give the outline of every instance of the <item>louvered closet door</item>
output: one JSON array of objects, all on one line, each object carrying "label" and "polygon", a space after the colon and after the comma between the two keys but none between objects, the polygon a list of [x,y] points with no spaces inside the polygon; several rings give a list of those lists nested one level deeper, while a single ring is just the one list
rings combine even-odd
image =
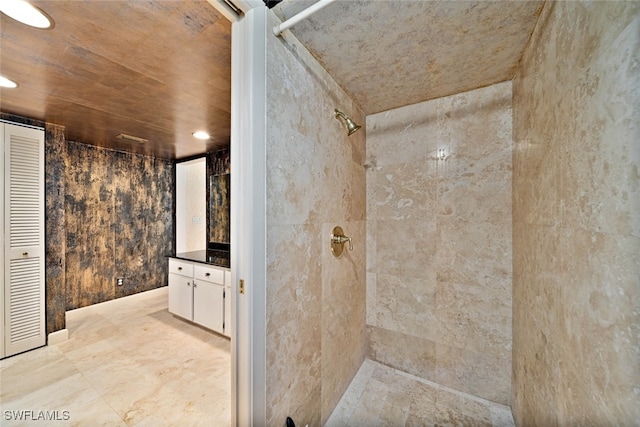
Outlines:
[{"label": "louvered closet door", "polygon": [[44,131],[40,130],[5,124],[4,134],[5,186],[4,196],[5,209],[4,220],[5,232],[4,297],[5,357],[46,344],[44,294]]}]

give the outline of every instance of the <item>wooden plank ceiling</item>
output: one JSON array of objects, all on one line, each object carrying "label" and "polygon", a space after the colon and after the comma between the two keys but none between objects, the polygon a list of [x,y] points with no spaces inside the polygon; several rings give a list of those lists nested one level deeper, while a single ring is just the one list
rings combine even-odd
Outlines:
[{"label": "wooden plank ceiling", "polygon": [[[170,159],[186,157],[228,147],[230,134],[231,58],[230,22],[205,1],[133,1],[32,1],[55,20],[55,28],[47,30],[31,28],[0,13],[0,74],[20,83],[18,89],[0,89],[0,107],[2,111],[65,126],[67,140]],[[114,138],[123,133],[146,139],[147,143],[137,143]],[[212,137],[207,141],[196,140],[191,133],[197,130],[206,130]]]}]

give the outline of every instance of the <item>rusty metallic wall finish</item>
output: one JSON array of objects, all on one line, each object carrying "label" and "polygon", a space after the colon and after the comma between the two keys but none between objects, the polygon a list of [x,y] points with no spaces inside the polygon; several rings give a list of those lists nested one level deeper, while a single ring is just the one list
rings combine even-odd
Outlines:
[{"label": "rusty metallic wall finish", "polygon": [[66,148],[64,132],[64,127],[47,123],[45,129],[45,200],[46,270],[46,329],[48,334],[65,328],[65,253],[66,241],[65,218],[65,185],[64,181]]},{"label": "rusty metallic wall finish", "polygon": [[208,209],[207,223],[209,232],[208,241],[213,242],[230,243],[230,151],[226,149],[214,152],[208,153],[207,164],[208,193],[206,197]]},{"label": "rusty metallic wall finish", "polygon": [[[173,224],[172,220],[173,188],[173,162],[139,155],[112,151],[74,142],[68,142],[65,168],[66,268],[66,310],[73,309],[156,288],[166,285],[167,265],[164,256],[172,251]],[[117,287],[115,277],[124,277],[124,286]]]}]

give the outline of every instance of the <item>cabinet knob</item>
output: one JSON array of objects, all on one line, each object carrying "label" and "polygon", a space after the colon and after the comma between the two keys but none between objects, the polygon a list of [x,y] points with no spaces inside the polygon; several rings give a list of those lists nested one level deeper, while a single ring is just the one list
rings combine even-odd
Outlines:
[{"label": "cabinet knob", "polygon": [[210,277],[210,273],[206,272],[208,273],[205,273],[205,277]]},{"label": "cabinet knob", "polygon": [[27,257],[28,256],[28,252],[24,252],[23,251],[22,256]]},{"label": "cabinet knob", "polygon": [[182,271],[182,267],[178,267],[178,271]]},{"label": "cabinet knob", "polygon": [[195,288],[197,287],[197,286],[195,282],[193,284],[194,289]]},{"label": "cabinet knob", "polygon": [[189,286],[190,288],[191,284],[190,282],[189,282],[187,282],[187,286]]}]

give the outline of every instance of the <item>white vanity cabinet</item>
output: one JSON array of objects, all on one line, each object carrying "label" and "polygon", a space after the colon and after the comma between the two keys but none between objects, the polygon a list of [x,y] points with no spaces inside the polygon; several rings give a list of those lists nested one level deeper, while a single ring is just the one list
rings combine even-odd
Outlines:
[{"label": "white vanity cabinet", "polygon": [[225,288],[225,273],[228,273],[228,269],[201,263],[169,258],[169,312],[217,332],[230,336],[228,324],[225,320],[226,293]]}]

